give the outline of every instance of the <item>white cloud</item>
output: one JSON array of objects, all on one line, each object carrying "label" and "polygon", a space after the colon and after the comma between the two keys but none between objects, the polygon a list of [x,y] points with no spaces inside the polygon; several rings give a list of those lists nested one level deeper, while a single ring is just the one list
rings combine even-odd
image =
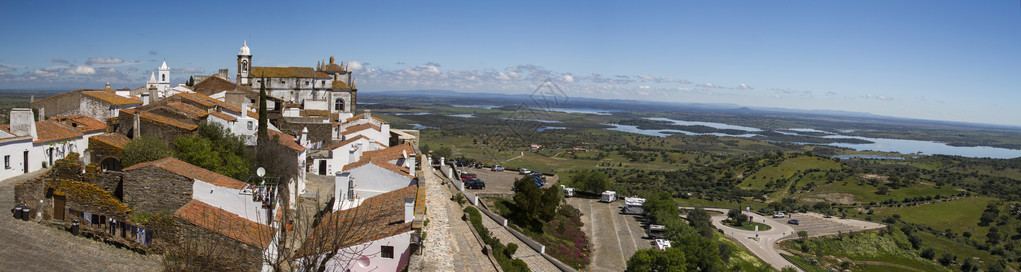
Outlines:
[{"label": "white cloud", "polygon": [[348,70],[353,71],[360,71],[365,68],[362,63],[352,60],[348,62],[347,66]]},{"label": "white cloud", "polygon": [[740,83],[738,87],[738,89],[743,89],[747,90],[750,89],[754,89],[754,88],[744,83]]},{"label": "white cloud", "polygon": [[712,83],[707,82],[707,83],[700,84],[701,87],[712,88],[719,88],[719,86]]},{"label": "white cloud", "polygon": [[573,76],[568,74],[569,75],[564,75],[559,78],[560,81],[568,83],[574,83],[575,81],[574,77]]},{"label": "white cloud", "polygon": [[86,63],[87,65],[102,64],[119,64],[124,63],[124,60],[120,58],[106,57],[90,57]]},{"label": "white cloud", "polygon": [[689,88],[683,87],[679,87],[675,89],[685,92],[690,92],[695,90],[691,88]]},{"label": "white cloud", "polygon": [[6,72],[10,72],[18,70],[17,69],[0,64],[0,76],[2,76],[6,74]]},{"label": "white cloud", "polygon": [[649,81],[653,81],[657,80],[657,78],[647,74],[641,74],[637,76],[637,77],[643,80]]},{"label": "white cloud", "polygon": [[96,74],[96,70],[94,68],[85,66],[76,66],[78,67],[73,67],[66,70],[66,73],[70,75],[91,75]]},{"label": "white cloud", "polygon": [[639,89],[649,89],[652,87],[645,85],[641,85],[643,86],[639,86]]},{"label": "white cloud", "polygon": [[43,69],[37,69],[30,73],[32,75],[40,77],[58,77],[59,75],[54,71],[50,71]]}]

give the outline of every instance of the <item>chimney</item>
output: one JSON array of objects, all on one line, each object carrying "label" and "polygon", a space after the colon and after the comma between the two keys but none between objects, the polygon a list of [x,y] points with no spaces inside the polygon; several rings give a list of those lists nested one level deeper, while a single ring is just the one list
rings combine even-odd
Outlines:
[{"label": "chimney", "polygon": [[148,105],[150,101],[150,95],[148,91],[147,91],[140,94],[143,106]]},{"label": "chimney", "polygon": [[132,136],[131,134],[132,139],[138,139],[140,136],[140,129],[141,131],[140,124],[140,117],[141,111],[136,111],[133,116]]},{"label": "chimney", "polygon": [[307,127],[303,127],[303,129],[301,133],[300,144],[302,146],[308,146],[308,132]]},{"label": "chimney", "polygon": [[416,158],[416,154],[412,153],[406,161],[409,165],[409,171],[412,176],[417,176],[416,173],[416,162],[417,162]]},{"label": "chimney", "polygon": [[109,82],[106,82],[105,87],[105,89],[111,89],[111,86]]},{"label": "chimney", "polygon": [[[353,187],[353,181],[350,177],[350,172],[340,172],[336,172],[335,183],[334,195],[335,201],[333,207],[333,211],[337,211],[342,209],[342,203],[349,200],[353,199],[353,189],[348,189],[348,187]],[[348,195],[341,194],[347,191]]]},{"label": "chimney", "polygon": [[371,110],[366,110],[363,115],[364,115],[364,119],[369,120],[371,119]]},{"label": "chimney", "polygon": [[404,223],[408,223],[413,221],[415,219],[414,216],[414,205],[415,199],[413,198],[405,198],[404,201],[404,216],[405,218]]},{"label": "chimney", "polygon": [[20,136],[31,136],[33,140],[38,139],[38,137],[35,126],[34,114],[31,109],[25,108],[13,108],[10,113],[10,129],[11,133]]}]

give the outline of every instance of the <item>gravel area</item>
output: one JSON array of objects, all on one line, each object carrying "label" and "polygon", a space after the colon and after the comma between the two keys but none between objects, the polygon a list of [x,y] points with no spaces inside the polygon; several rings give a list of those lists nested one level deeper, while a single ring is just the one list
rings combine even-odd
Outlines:
[{"label": "gravel area", "polygon": [[579,209],[582,214],[583,229],[591,242],[593,250],[591,263],[588,267],[587,271],[623,271],[626,267],[626,260],[638,250],[652,248],[652,240],[647,239],[646,235],[637,216],[620,214],[621,201],[610,203],[602,203],[597,199],[575,198],[567,198],[567,203]]},{"label": "gravel area", "polygon": [[[86,238],[73,236],[67,231],[42,225],[32,221],[16,221],[10,213],[6,212],[0,218],[0,244],[4,245],[0,250],[0,270],[13,271],[159,271],[163,269],[160,256],[153,255],[149,256],[140,254]],[[39,171],[0,181],[0,205],[7,212],[14,207],[14,185],[42,174],[44,170]]]},{"label": "gravel area", "polygon": [[851,219],[841,219],[837,217],[825,218],[824,215],[816,213],[796,213],[791,215],[791,218],[786,218],[781,221],[786,222],[790,219],[797,219],[800,221],[798,225],[789,225],[796,231],[806,231],[810,237],[814,237],[828,235],[834,235],[840,233],[845,233],[861,231],[885,227],[884,224]]}]

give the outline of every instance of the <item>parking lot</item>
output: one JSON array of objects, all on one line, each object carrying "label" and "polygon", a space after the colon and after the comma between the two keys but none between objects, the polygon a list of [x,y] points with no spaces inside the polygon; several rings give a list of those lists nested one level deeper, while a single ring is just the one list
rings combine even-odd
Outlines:
[{"label": "parking lot", "polygon": [[[485,182],[486,186],[484,190],[472,189],[466,189],[466,190],[474,193],[489,194],[513,194],[512,188],[515,180],[523,177],[524,176],[515,171],[492,171],[491,168],[480,168],[458,167],[464,172],[476,174],[478,178]],[[546,176],[547,182],[544,187],[554,186],[556,180],[554,177]]]},{"label": "parking lot", "polygon": [[638,250],[652,248],[653,240],[647,238],[641,222],[642,217],[638,216],[621,214],[620,211],[623,201],[616,201],[612,203],[601,203],[598,199],[578,198],[567,198],[567,203],[579,209],[582,214],[581,218],[584,225],[582,228],[589,240],[592,248],[591,263],[588,267],[587,271],[624,271],[626,267],[626,260]]},{"label": "parking lot", "polygon": [[806,231],[810,237],[829,235],[834,235],[840,233],[846,233],[878,228],[884,227],[885,225],[878,223],[849,219],[840,219],[837,217],[825,218],[823,215],[815,213],[795,213],[789,218],[780,222],[786,222],[790,219],[797,219],[800,221],[798,225],[789,225],[797,231]]}]

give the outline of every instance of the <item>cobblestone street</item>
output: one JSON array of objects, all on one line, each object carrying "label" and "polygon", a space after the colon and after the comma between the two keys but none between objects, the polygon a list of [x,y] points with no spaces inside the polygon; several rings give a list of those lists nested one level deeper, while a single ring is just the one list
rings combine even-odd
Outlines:
[{"label": "cobblestone street", "polygon": [[[427,195],[426,201],[428,224],[424,229],[426,236],[425,246],[421,262],[418,268],[422,271],[496,271],[486,256],[482,254],[481,246],[471,233],[468,222],[461,220],[461,209],[458,204],[450,200],[452,195],[446,186],[441,184],[441,179],[430,168],[426,168],[423,172]],[[416,267],[412,266],[414,272]]]},{"label": "cobblestone street", "polygon": [[8,211],[14,207],[14,185],[42,174],[45,170],[39,171],[0,181],[0,205],[6,212],[0,218],[0,251],[0,270],[15,271],[162,271],[161,256],[146,256],[86,238],[73,236],[67,231],[46,226],[30,221],[17,221]]}]

